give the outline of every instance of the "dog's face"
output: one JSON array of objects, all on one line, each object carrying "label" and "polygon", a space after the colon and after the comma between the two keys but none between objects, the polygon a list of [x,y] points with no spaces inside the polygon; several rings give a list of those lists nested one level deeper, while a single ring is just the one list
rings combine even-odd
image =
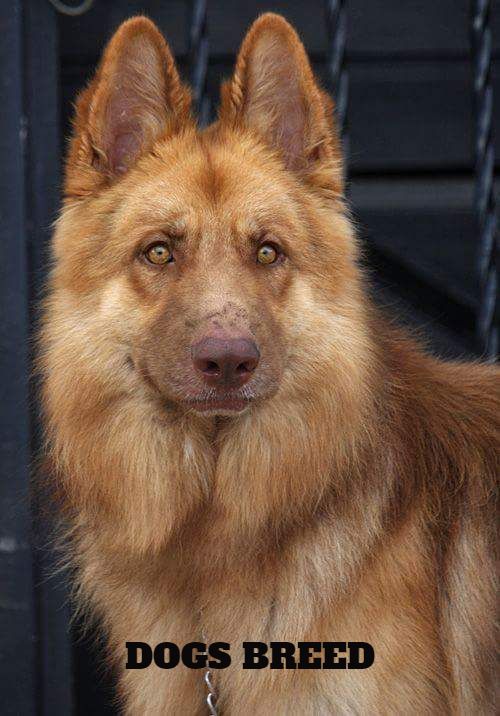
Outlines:
[{"label": "dog's face", "polygon": [[315,84],[303,47],[292,29],[277,16],[264,16],[255,24],[242,46],[233,80],[224,87],[220,120],[206,131],[198,132],[189,116],[188,95],[180,83],[169,50],[153,25],[140,17],[123,25],[109,44],[96,78],[79,100],[67,175],[67,204],[56,235],[57,280],[73,298],[74,312],[67,320],[68,339],[78,333],[83,354],[108,360],[108,385],[143,386],[169,404],[204,414],[235,414],[287,390],[302,390],[309,380],[321,380],[321,366],[339,346],[335,334],[346,314],[346,288],[355,277],[353,240],[341,201],[341,170],[336,140],[328,117],[331,108]]}]

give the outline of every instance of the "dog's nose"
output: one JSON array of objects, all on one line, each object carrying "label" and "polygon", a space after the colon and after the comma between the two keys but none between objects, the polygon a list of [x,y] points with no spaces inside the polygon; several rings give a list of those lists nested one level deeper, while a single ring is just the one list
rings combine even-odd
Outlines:
[{"label": "dog's nose", "polygon": [[239,387],[248,381],[259,362],[260,354],[255,342],[245,338],[229,338],[207,337],[192,347],[192,357],[195,368],[203,377],[206,383],[212,386],[231,388]]}]

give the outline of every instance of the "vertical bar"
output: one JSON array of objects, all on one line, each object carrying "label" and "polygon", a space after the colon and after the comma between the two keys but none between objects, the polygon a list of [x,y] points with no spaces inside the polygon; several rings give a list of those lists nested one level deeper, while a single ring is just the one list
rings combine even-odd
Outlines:
[{"label": "vertical bar", "polygon": [[26,133],[22,91],[23,85],[23,17],[21,0],[0,4],[0,65],[1,71],[0,96],[0,195],[2,220],[0,226],[0,444],[0,626],[2,637],[0,644],[0,670],[2,686],[2,714],[36,714],[37,700],[35,617],[32,553],[30,545],[30,514],[28,496],[30,453],[30,417],[28,380],[29,364],[28,349],[29,325],[26,241],[26,218],[24,160]]},{"label": "vertical bar", "polygon": [[[26,239],[28,248],[29,312],[31,331],[37,325],[41,293],[48,269],[48,249],[52,224],[56,217],[60,196],[59,62],[56,12],[50,3],[37,0],[24,0],[24,97],[27,139],[25,172],[27,224]],[[35,491],[33,502],[35,533],[35,547],[34,556],[37,629],[37,664],[39,684],[38,710],[43,715],[72,713],[72,672],[68,598],[66,585],[63,579],[52,577],[55,570],[55,558],[47,544],[53,525],[50,518],[50,505],[45,504],[44,496]],[[39,454],[41,446],[40,429],[37,419],[37,383],[32,381],[31,403],[33,407],[31,445],[33,455]]]},{"label": "vertical bar", "polygon": [[207,80],[209,49],[209,43],[207,13],[207,0],[192,0],[192,7],[189,37],[189,58],[194,104],[199,117],[199,122],[202,127],[207,125],[210,119],[210,100],[207,94]]},{"label": "vertical bar", "polygon": [[479,233],[478,262],[479,296],[479,305],[477,317],[477,338],[480,352],[486,358],[494,362],[498,356],[499,344],[498,277],[498,228],[494,192],[494,150],[492,125],[493,103],[493,90],[491,80],[491,62],[492,40],[490,21],[490,0],[472,0],[471,31],[472,56],[474,79],[475,139],[475,173],[476,177],[475,200]]},{"label": "vertical bar", "polygon": [[346,0],[326,0],[325,4],[328,44],[326,62],[327,66],[328,88],[334,99],[335,107],[335,114],[340,135],[344,160],[344,180],[347,174],[349,150],[349,138],[347,128],[347,116],[349,93],[349,80],[346,65],[346,45],[347,19]]},{"label": "vertical bar", "polygon": [[347,23],[346,0],[326,0],[325,5],[328,41],[327,56],[326,60],[329,89],[335,101],[335,107],[338,125],[342,135],[346,129],[346,124],[348,100],[348,77],[345,60],[346,52],[346,39]]}]

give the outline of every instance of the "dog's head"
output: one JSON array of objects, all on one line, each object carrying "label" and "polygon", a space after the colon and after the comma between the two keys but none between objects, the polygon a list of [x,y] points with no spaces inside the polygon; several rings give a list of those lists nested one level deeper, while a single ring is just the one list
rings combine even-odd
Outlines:
[{"label": "dog's head", "polygon": [[181,83],[170,50],[154,25],[143,17],[124,22],[110,42],[94,79],[78,100],[66,176],[66,200],[54,241],[56,263],[54,285],[59,294],[59,327],[77,362],[99,370],[100,390],[146,390],[172,407],[199,413],[233,415],[287,391],[305,394],[314,380],[320,387],[325,379],[325,366],[346,360],[346,351],[355,351],[350,322],[352,311],[359,310],[355,244],[342,200],[342,167],[330,102],[316,84],[304,49],[294,30],[280,16],[264,15],[254,23],[243,43],[232,79],[224,85],[218,122],[199,132],[190,114],[190,94]]}]

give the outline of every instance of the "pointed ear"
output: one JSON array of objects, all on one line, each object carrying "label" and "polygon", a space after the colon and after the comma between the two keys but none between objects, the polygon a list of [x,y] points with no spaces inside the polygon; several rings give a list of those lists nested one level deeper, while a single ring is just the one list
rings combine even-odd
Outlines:
[{"label": "pointed ear", "polygon": [[107,45],[94,79],[77,100],[73,133],[66,170],[66,196],[80,196],[88,194],[127,171],[143,153],[149,150],[156,139],[168,132],[175,132],[190,121],[190,93],[181,83],[173,57],[165,40],[155,25],[145,17],[135,17],[123,23]]},{"label": "pointed ear", "polygon": [[245,37],[239,52],[233,78],[223,86],[220,117],[222,123],[231,123],[253,129],[269,146],[280,151],[287,168],[305,173],[318,182],[336,193],[341,193],[343,184],[340,145],[332,120],[333,102],[317,85],[304,47],[295,31],[283,17],[268,12],[256,20]]}]

